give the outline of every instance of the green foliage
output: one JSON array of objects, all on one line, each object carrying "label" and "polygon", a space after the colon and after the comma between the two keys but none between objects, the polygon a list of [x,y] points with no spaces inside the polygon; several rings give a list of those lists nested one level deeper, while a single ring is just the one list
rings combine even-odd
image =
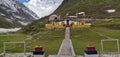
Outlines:
[{"label": "green foliage", "polygon": [[48,20],[48,17],[43,17],[45,18],[42,18],[38,20],[36,20],[24,27],[19,31],[23,33],[27,33],[30,34],[28,33],[34,34],[40,31],[43,31],[45,29],[45,25]]}]

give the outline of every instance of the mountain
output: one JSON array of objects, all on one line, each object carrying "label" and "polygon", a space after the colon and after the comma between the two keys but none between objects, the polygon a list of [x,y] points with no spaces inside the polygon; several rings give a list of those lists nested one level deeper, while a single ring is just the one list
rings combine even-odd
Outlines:
[{"label": "mountain", "polygon": [[[115,18],[119,18],[120,16],[120,0],[73,0],[75,1],[71,0],[64,0],[64,1],[60,7],[53,13],[56,14],[61,14],[63,16],[67,14],[65,13],[69,13],[69,15],[74,15],[79,12],[85,12],[86,13],[86,17],[93,18],[108,18],[112,17]],[[108,13],[107,10],[114,10],[117,12],[112,13]]]},{"label": "mountain", "polygon": [[27,6],[25,7],[27,7],[37,14],[39,17],[43,17],[49,15],[54,12],[63,1],[64,0],[31,0],[28,2],[23,4]]},{"label": "mountain", "polygon": [[[120,18],[120,0],[64,0],[63,3],[59,6],[60,7],[56,9],[52,14],[57,14],[62,16],[60,17],[65,17],[66,13],[69,13],[69,15],[74,15],[79,12],[85,12],[86,16],[84,17],[91,18],[112,18],[110,17],[116,18]],[[47,21],[49,17],[48,16],[44,18],[41,18],[41,20],[36,20],[38,21],[33,22],[27,26],[23,28],[24,33],[25,32],[29,32],[27,31],[32,32],[38,32],[44,28],[43,24],[41,28],[40,24],[39,26],[39,22],[43,22],[44,26]],[[107,11],[105,10],[109,10],[112,9],[116,10],[116,12],[112,13],[105,12]],[[27,28],[31,28],[31,30],[29,29]]]},{"label": "mountain", "polygon": [[6,27],[4,28],[15,27],[19,27],[23,25],[25,24],[23,23],[27,23],[32,21],[38,19],[38,16],[32,11],[23,4],[16,0],[0,0],[0,27]]}]

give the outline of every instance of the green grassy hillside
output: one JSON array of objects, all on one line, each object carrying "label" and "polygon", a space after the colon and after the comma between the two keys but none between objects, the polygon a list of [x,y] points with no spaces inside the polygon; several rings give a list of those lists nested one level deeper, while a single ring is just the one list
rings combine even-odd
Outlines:
[{"label": "green grassy hillside", "polygon": [[23,28],[19,31],[23,33],[34,34],[40,31],[43,31],[45,27],[45,24],[49,22],[47,22],[48,20],[48,16],[45,17],[38,20],[36,20],[26,26],[22,27]]},{"label": "green grassy hillside", "polygon": [[[80,11],[86,12],[86,17],[101,18],[109,17],[107,18],[109,18],[111,14],[112,16],[113,17],[120,17],[120,0],[64,0],[64,1],[60,7],[53,13],[56,14],[61,14],[63,16],[67,13],[69,13],[71,15],[75,15],[77,11],[78,12],[82,12]],[[117,11],[115,13],[109,14],[105,11],[109,9],[114,9]]]}]

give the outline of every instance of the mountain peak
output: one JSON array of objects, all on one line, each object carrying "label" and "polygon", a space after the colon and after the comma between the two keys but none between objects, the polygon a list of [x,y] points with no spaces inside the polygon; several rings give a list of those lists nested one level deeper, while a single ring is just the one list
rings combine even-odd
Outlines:
[{"label": "mountain peak", "polygon": [[27,3],[24,3],[27,7],[37,14],[39,17],[43,17],[52,13],[53,13],[53,11],[57,9],[62,2],[64,0],[31,0]]},{"label": "mountain peak", "polygon": [[[20,25],[20,22],[18,21],[25,22],[30,22],[36,19],[38,19],[38,16],[32,11],[28,8],[22,3],[21,3],[17,0],[0,0],[0,17],[3,16],[1,17],[5,17],[5,19],[2,19],[3,22],[3,20],[9,23],[15,24],[13,23],[19,23]],[[7,21],[9,18],[11,21],[12,22]],[[0,21],[1,22],[1,19]],[[1,24],[2,23],[0,23],[0,24]]]}]

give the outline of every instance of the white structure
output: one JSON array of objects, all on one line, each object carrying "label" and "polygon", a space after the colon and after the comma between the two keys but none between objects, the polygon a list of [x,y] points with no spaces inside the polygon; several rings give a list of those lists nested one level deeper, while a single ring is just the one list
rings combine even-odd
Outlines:
[{"label": "white structure", "polygon": [[54,20],[59,18],[58,17],[57,15],[52,15],[49,17],[49,21],[56,21]]},{"label": "white structure", "polygon": [[70,18],[76,18],[78,16],[67,16]]},{"label": "white structure", "polygon": [[81,15],[85,16],[85,12],[80,12],[75,15]]},{"label": "white structure", "polygon": [[46,57],[43,55],[32,55],[35,57]]},{"label": "white structure", "polygon": [[99,57],[99,54],[91,54],[89,55],[85,53],[84,56],[87,57]]},{"label": "white structure", "polygon": [[105,11],[109,12],[107,13],[113,13],[117,11],[114,9],[110,9]]}]

